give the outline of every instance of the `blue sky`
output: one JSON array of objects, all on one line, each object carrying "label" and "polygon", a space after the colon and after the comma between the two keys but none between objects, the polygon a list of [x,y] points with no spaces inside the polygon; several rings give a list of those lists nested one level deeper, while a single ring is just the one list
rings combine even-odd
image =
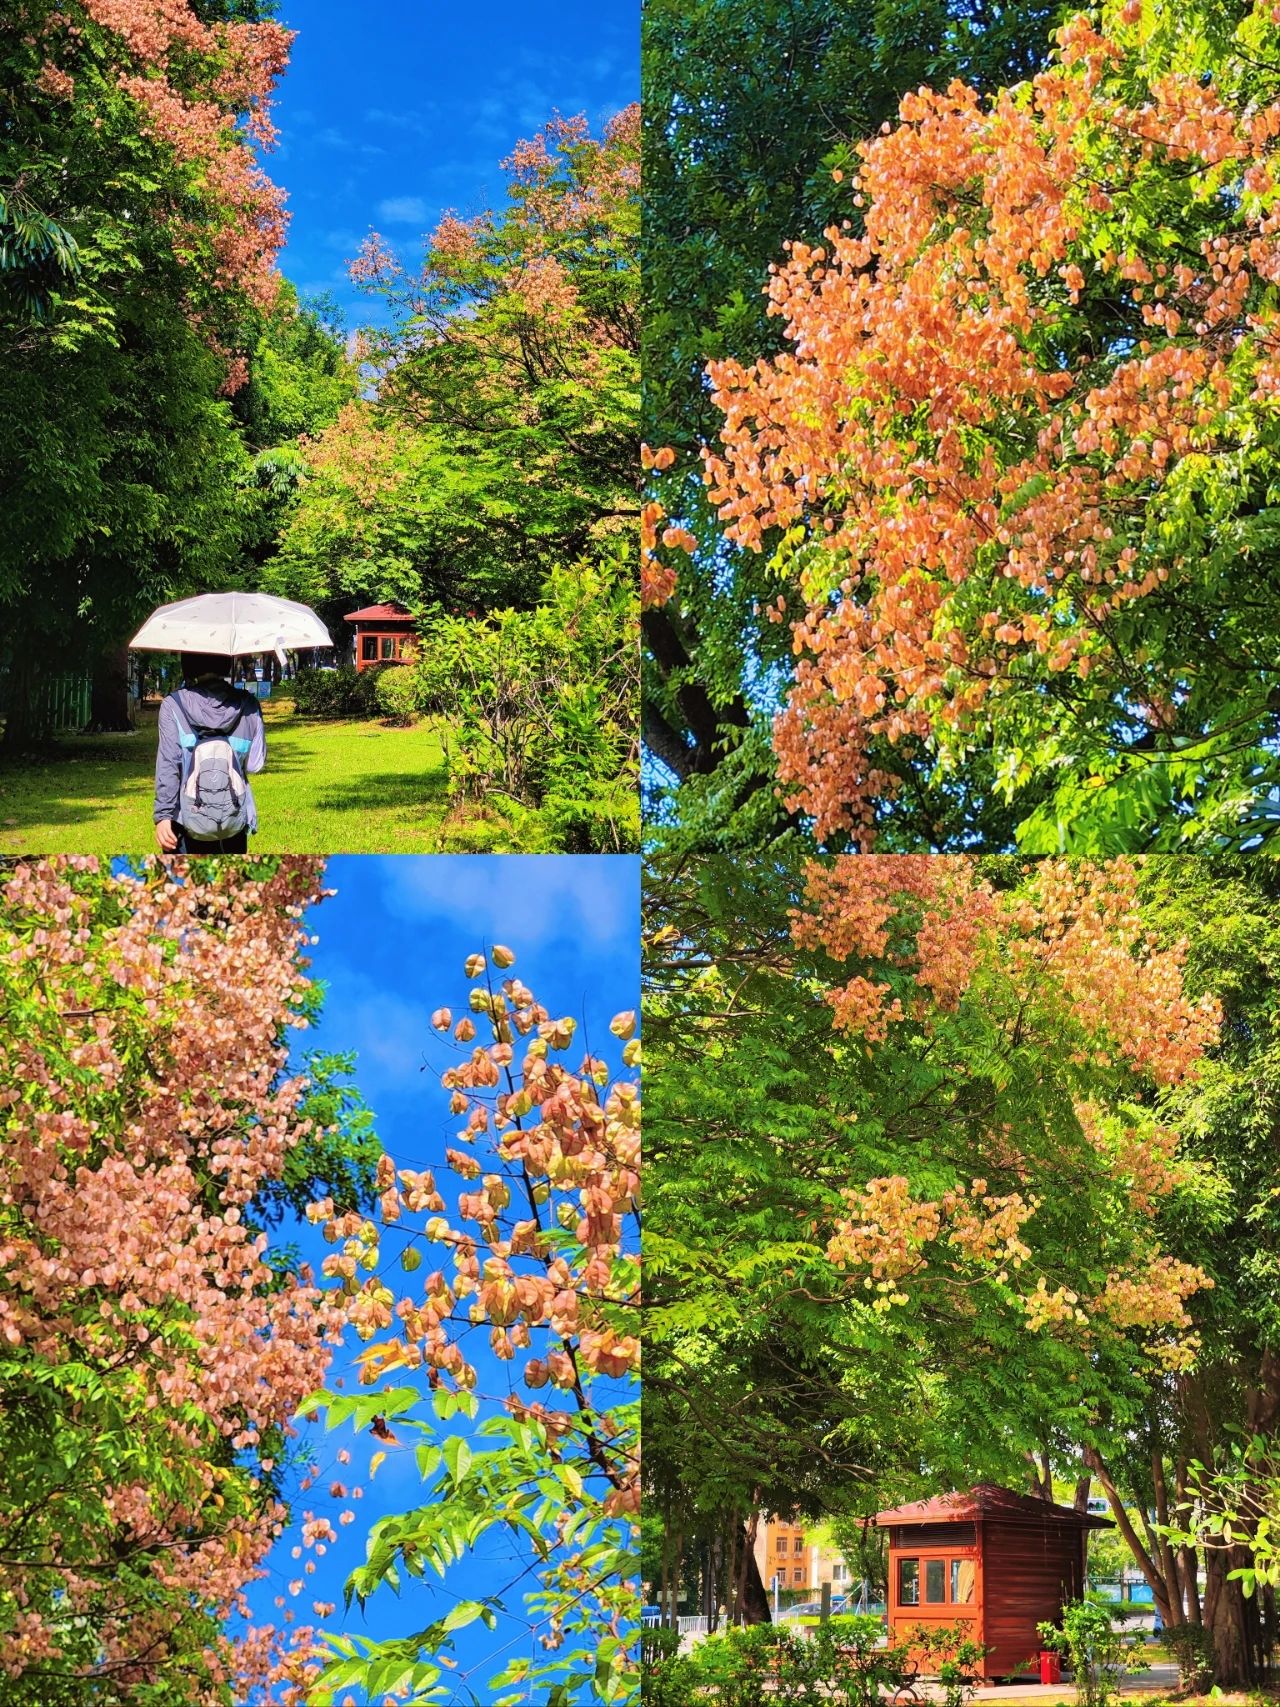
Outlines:
[{"label": "blue sky", "polygon": [[596,126],[639,95],[639,3],[635,0],[483,0],[465,7],[436,0],[363,0],[355,6],[334,0],[280,0],[280,19],[298,33],[274,111],[282,142],[265,162],[272,177],[288,190],[292,222],[281,268],[306,296],[329,291],[344,308],[351,327],[378,318],[376,304],[350,284],[344,267],[372,227],[409,259],[446,208],[469,214],[499,202],[504,192],[499,163],[519,138],[533,134],[556,108],[567,114],[585,111]]},{"label": "blue sky", "polygon": [[[338,892],[311,913],[313,975],[328,987],[320,1026],[300,1036],[299,1050],[357,1051],[356,1083],[374,1112],[381,1144],[406,1166],[439,1166],[446,1202],[457,1181],[444,1171],[443,1151],[459,1122],[450,1116],[438,1074],[454,1057],[428,1023],[431,1011],[442,1004],[464,1011],[469,985],[462,971],[465,957],[499,940],[516,952],[515,970],[551,1010],[587,1023],[592,1051],[619,1067],[617,1042],[606,1031],[614,1012],[639,1006],[639,861],[628,856],[349,856],[329,861],[326,882]],[[348,1502],[329,1500],[326,1490],[334,1478],[365,1487],[355,1523],[343,1528],[298,1597],[289,1598],[287,1584],[302,1575],[302,1562],[292,1559],[293,1531],[280,1540],[269,1560],[269,1576],[249,1594],[256,1621],[279,1623],[278,1594],[303,1621],[312,1621],[312,1601],[335,1601],[340,1611],[330,1626],[373,1637],[409,1634],[442,1614],[454,1601],[494,1592],[517,1573],[519,1556],[505,1539],[482,1542],[479,1558],[458,1566],[441,1589],[411,1581],[399,1602],[387,1589],[343,1618],[341,1588],[352,1566],[364,1558],[364,1537],[378,1515],[410,1509],[421,1496],[411,1445],[391,1450],[373,1482],[366,1473],[375,1442],[346,1425],[330,1434],[310,1423],[304,1435],[315,1444],[320,1472],[317,1489],[296,1497],[295,1514],[309,1508],[332,1517]],[[532,1638],[516,1619],[506,1619],[492,1635],[478,1624],[458,1633],[458,1658],[475,1683],[482,1684],[493,1654],[528,1654]],[[482,1390],[508,1389],[511,1365],[498,1365],[486,1354],[476,1359]],[[284,1225],[274,1237],[298,1242],[316,1262],[327,1249],[310,1228]],[[332,1372],[342,1375],[362,1346],[354,1337]],[[339,1448],[352,1451],[350,1466],[337,1463]],[[476,1424],[448,1424],[473,1436]],[[403,1385],[403,1373],[385,1383]]]}]

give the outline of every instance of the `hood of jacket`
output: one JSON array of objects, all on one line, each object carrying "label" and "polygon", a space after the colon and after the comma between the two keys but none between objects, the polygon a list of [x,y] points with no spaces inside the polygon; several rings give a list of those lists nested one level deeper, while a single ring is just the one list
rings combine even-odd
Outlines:
[{"label": "hood of jacket", "polygon": [[194,685],[184,684],[176,697],[176,705],[184,722],[195,724],[198,729],[217,734],[231,734],[238,719],[259,708],[253,696],[218,679],[205,679]]}]

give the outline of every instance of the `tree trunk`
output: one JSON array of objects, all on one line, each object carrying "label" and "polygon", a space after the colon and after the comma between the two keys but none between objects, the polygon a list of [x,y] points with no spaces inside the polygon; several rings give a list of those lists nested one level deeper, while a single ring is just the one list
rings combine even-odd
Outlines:
[{"label": "tree trunk", "polygon": [[749,1561],[753,1558],[760,1514],[753,1504],[753,1509],[749,1518],[746,1522],[744,1535],[740,1540],[741,1549],[735,1574],[734,1599],[732,1618],[735,1623],[744,1617],[746,1601],[748,1570]]},{"label": "tree trunk", "polygon": [[1247,1687],[1255,1681],[1246,1603],[1239,1583],[1227,1580],[1229,1572],[1246,1562],[1243,1549],[1208,1548],[1206,1560],[1206,1619],[1213,1641],[1214,1683],[1225,1689]]},{"label": "tree trunk", "polygon": [[1033,1450],[1025,1449],[1024,1456],[1028,1465],[1032,1492],[1035,1497],[1047,1503],[1053,1503],[1052,1471],[1050,1459],[1046,1449],[1040,1458]]},{"label": "tree trunk", "polygon": [[754,1547],[754,1533],[748,1530],[747,1539],[742,1609],[744,1620],[747,1624],[767,1624],[773,1622],[768,1593],[761,1577]]},{"label": "tree trunk", "polygon": [[1156,1527],[1155,1536],[1163,1576],[1169,1590],[1171,1625],[1175,1627],[1187,1622],[1178,1564],[1173,1549],[1165,1533],[1169,1524],[1168,1494],[1162,1453],[1158,1445],[1151,1448],[1151,1461],[1156,1510]]},{"label": "tree trunk", "polygon": [[1121,1496],[1109,1474],[1099,1452],[1094,1447],[1086,1447],[1083,1454],[1084,1462],[1098,1480],[1106,1496],[1114,1520],[1152,1592],[1157,1610],[1165,1624],[1175,1623],[1171,1603],[1177,1602],[1177,1584],[1168,1585],[1153,1554],[1144,1544],[1126,1510]]},{"label": "tree trunk", "polygon": [[26,750],[48,738],[51,732],[47,725],[47,712],[41,715],[48,702],[39,692],[39,670],[36,652],[20,636],[12,656],[7,683],[3,748],[12,752]]},{"label": "tree trunk", "polygon": [[129,658],[127,645],[121,644],[98,656],[94,663],[92,674],[89,730],[96,733],[129,731],[134,727],[130,713],[128,688]]},{"label": "tree trunk", "polygon": [[[1177,1549],[1178,1568],[1189,1624],[1201,1626],[1203,1619],[1198,1582],[1198,1556],[1194,1546],[1184,1545]],[[1178,1461],[1175,1483],[1175,1507],[1179,1528],[1187,1529],[1191,1513],[1187,1493],[1189,1463],[1184,1455]]]}]

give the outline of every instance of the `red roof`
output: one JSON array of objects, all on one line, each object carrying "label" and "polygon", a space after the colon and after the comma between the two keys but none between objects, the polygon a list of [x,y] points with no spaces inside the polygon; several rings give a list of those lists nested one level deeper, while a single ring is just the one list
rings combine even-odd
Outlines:
[{"label": "red roof", "polygon": [[344,620],[349,622],[368,621],[413,621],[412,613],[405,607],[397,603],[389,603],[370,606],[347,614]]},{"label": "red roof", "polygon": [[970,1522],[985,1518],[994,1518],[1043,1524],[1047,1521],[1086,1528],[1113,1528],[1110,1519],[1050,1503],[1036,1497],[1018,1493],[989,1484],[980,1484],[966,1493],[954,1492],[880,1512],[876,1519],[878,1526],[929,1524],[944,1522]]}]

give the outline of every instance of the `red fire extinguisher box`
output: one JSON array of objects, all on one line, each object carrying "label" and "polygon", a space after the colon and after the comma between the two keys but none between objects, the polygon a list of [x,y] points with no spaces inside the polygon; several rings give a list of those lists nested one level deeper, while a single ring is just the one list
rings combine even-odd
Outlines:
[{"label": "red fire extinguisher box", "polygon": [[1040,1684],[1056,1684],[1061,1682],[1061,1655],[1054,1650],[1042,1649],[1039,1655]]}]

